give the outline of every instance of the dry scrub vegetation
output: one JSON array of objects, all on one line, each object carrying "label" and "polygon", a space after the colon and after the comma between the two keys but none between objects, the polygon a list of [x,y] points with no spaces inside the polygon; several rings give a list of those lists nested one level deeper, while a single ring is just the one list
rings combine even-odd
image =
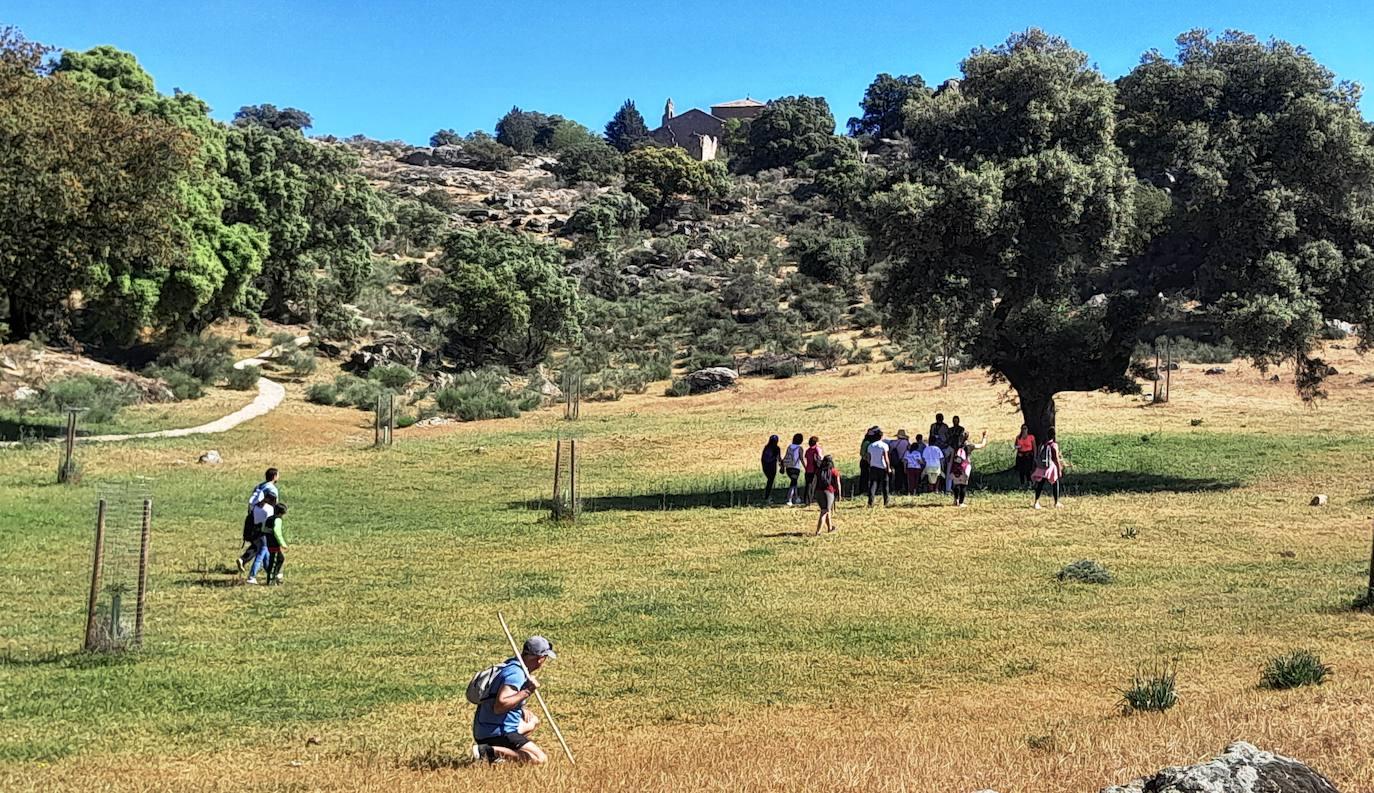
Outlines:
[{"label": "dry scrub vegetation", "polygon": [[[862,374],[745,382],[737,393],[678,399],[646,395],[584,407],[575,425],[550,409],[511,420],[400,430],[393,450],[373,451],[367,413],[304,404],[299,384],[279,411],[225,436],[82,448],[86,479],[75,489],[51,484],[55,448],[0,450],[0,790],[640,790],[1087,791],[1211,754],[1236,738],[1306,760],[1347,791],[1374,790],[1374,618],[1347,609],[1365,584],[1374,415],[1373,363],[1330,349],[1338,374],[1326,403],[1306,409],[1284,383],[1237,365],[1219,377],[1185,365],[1167,407],[1093,393],[1062,400],[1060,432],[1074,464],[1066,510],[1034,512],[1001,470],[1019,418],[978,373],[961,374],[943,391],[935,375]],[[923,429],[938,409],[994,436],[964,511],[932,497],[873,512],[842,504],[838,534],[813,539],[814,511],[710,507],[712,483],[749,478],[768,433],[816,432],[850,471],[864,427]],[[468,748],[470,712],[461,692],[472,672],[501,655],[498,607],[522,630],[552,636],[562,656],[540,677],[580,762],[537,769],[454,767]],[[137,474],[153,476],[156,517],[148,648],[136,659],[105,661],[78,655],[95,499],[102,486]],[[293,537],[283,588],[220,587],[236,546],[242,500],[267,464],[281,466]],[[590,510],[578,525],[551,525],[531,503],[547,495],[554,434],[575,433]],[[1118,691],[1137,670],[1165,661],[1178,671],[1179,704],[1164,714],[1120,715]],[[1334,669],[1324,686],[1272,692],[1257,685],[1267,659],[1304,646]],[[1067,563],[1100,560],[1116,577],[1110,585],[1059,584],[1052,576]],[[223,452],[225,466],[195,465],[208,442]],[[1331,496],[1325,509],[1306,506],[1316,492]]]}]

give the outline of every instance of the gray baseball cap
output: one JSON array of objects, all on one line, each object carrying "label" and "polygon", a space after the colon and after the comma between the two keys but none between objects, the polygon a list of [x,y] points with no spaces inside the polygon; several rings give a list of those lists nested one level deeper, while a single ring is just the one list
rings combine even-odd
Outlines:
[{"label": "gray baseball cap", "polygon": [[539,657],[543,657],[558,658],[550,641],[541,636],[536,635],[530,637],[524,644],[522,652],[527,655]]}]

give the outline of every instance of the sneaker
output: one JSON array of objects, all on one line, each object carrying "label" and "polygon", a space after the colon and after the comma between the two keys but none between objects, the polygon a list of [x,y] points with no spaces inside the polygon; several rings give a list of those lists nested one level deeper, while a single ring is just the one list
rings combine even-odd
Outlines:
[{"label": "sneaker", "polygon": [[494,764],[502,762],[503,758],[498,757],[491,746],[487,744],[474,744],[471,750],[471,756],[474,762],[485,762],[489,764]]},{"label": "sneaker", "polygon": [[280,573],[275,576],[273,580],[278,583],[282,583],[283,579],[282,573],[281,575]]},{"label": "sneaker", "polygon": [[238,572],[241,573],[245,570],[245,564],[242,558],[240,557],[235,560],[236,562]]},{"label": "sneaker", "polygon": [[1038,510],[1042,509],[1042,506],[1037,502],[1035,503],[1034,503],[1032,508],[1036,510]]},{"label": "sneaker", "polygon": [[254,585],[259,584],[255,577],[251,577],[246,580],[245,584]]}]

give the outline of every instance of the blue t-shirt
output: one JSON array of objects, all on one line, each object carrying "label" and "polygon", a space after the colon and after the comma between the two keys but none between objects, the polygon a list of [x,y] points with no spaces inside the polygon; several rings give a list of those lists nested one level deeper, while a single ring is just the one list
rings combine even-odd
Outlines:
[{"label": "blue t-shirt", "polygon": [[524,687],[527,681],[527,676],[520,664],[513,657],[508,660],[492,681],[491,696],[486,699],[477,707],[474,718],[473,729],[474,738],[478,740],[516,732],[522,719],[523,704],[504,714],[497,714],[494,709],[497,697],[505,686],[511,686],[518,690]]}]

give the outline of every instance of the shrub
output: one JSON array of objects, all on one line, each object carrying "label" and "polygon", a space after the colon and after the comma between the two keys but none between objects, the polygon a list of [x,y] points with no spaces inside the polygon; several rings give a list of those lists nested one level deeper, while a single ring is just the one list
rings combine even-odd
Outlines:
[{"label": "shrub", "polygon": [[401,413],[396,416],[395,427],[404,429],[411,426],[418,422],[420,418],[416,415],[407,413]]},{"label": "shrub", "polygon": [[317,366],[317,360],[313,354],[304,350],[293,349],[289,352],[275,359],[276,363],[289,369],[294,376],[302,377],[313,373]]},{"label": "shrub", "polygon": [[847,363],[854,364],[870,363],[873,359],[872,349],[867,347],[860,346],[857,341],[851,342],[851,344],[846,354]]},{"label": "shrub", "polygon": [[513,392],[507,383],[505,373],[496,369],[482,369],[459,373],[452,385],[441,389],[435,393],[435,402],[443,413],[454,415],[463,421],[518,417],[523,410],[530,410],[538,406],[542,398],[539,393],[529,391]]},{"label": "shrub", "polygon": [[145,375],[162,380],[178,400],[196,399],[204,395],[204,384],[190,373],[167,367],[163,367],[154,365],[145,370]]},{"label": "shrub", "polygon": [[834,368],[844,355],[844,346],[827,336],[822,335],[813,337],[808,341],[804,350],[805,355],[816,360],[826,369]]},{"label": "shrub", "polygon": [[46,412],[58,414],[68,407],[84,408],[85,412],[80,419],[85,422],[97,424],[111,422],[123,408],[138,402],[141,396],[133,387],[109,378],[88,374],[83,374],[57,380],[48,385],[39,399],[38,407]]},{"label": "shrub", "polygon": [[200,336],[186,335],[178,339],[158,356],[155,365],[162,370],[170,369],[184,372],[204,384],[211,384],[228,375],[234,361],[231,338],[216,336]]},{"label": "shrub", "polygon": [[226,379],[226,387],[233,390],[251,390],[256,387],[258,381],[261,376],[261,368],[256,365],[247,365],[240,368],[231,369]]},{"label": "shrub", "polygon": [[339,396],[339,390],[334,384],[328,383],[314,383],[306,390],[306,400],[312,403],[329,406],[333,406],[337,404]]},{"label": "shrub", "polygon": [[281,347],[287,345],[293,345],[296,337],[295,334],[287,331],[278,331],[271,334],[270,339],[270,344],[274,347]]},{"label": "shrub", "polygon": [[1260,686],[1273,689],[1287,689],[1305,685],[1321,685],[1331,673],[1331,667],[1323,663],[1315,653],[1307,650],[1296,650],[1270,659],[1262,675]]},{"label": "shrub", "polygon": [[368,379],[381,384],[384,388],[401,391],[407,388],[416,376],[416,372],[401,364],[392,364],[377,365],[368,374]]},{"label": "shrub", "polygon": [[690,395],[690,385],[684,380],[675,378],[665,390],[665,396],[672,397],[680,397]]},{"label": "shrub", "polygon": [[610,185],[620,173],[622,168],[621,154],[614,148],[600,139],[590,139],[570,144],[558,151],[557,162],[548,167],[567,185],[572,185],[585,182],[601,185]]},{"label": "shrub", "polygon": [[1075,582],[1097,584],[1108,584],[1113,582],[1113,576],[1104,566],[1093,560],[1084,559],[1076,561],[1062,568],[1054,577],[1061,582]]},{"label": "shrub", "polygon": [[1151,711],[1160,712],[1167,710],[1177,704],[1178,698],[1176,690],[1176,672],[1165,664],[1152,672],[1143,671],[1136,674],[1127,688],[1121,689],[1121,706],[1124,713],[1145,712]]},{"label": "shrub", "polygon": [[335,384],[339,391],[336,404],[353,406],[361,410],[375,410],[378,399],[385,393],[385,388],[378,382],[348,375],[343,375],[335,379]]},{"label": "shrub", "polygon": [[492,171],[499,170],[509,170],[513,163],[515,151],[483,132],[478,131],[469,134],[463,143],[462,152],[475,169]]}]

